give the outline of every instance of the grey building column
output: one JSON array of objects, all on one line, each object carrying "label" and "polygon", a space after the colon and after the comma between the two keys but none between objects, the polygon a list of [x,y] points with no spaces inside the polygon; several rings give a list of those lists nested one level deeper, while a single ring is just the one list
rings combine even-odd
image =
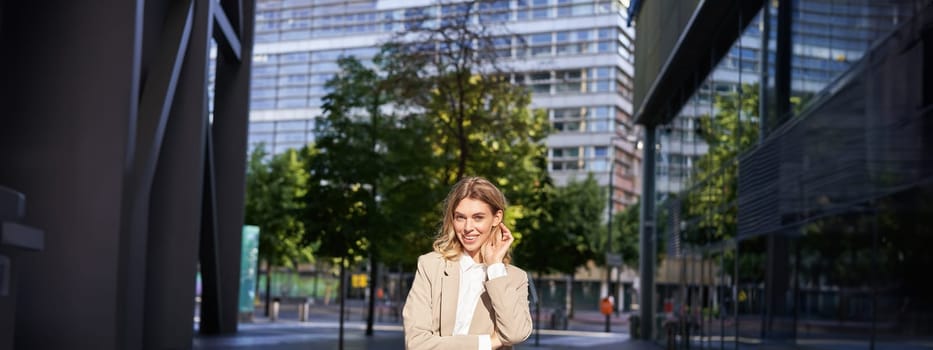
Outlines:
[{"label": "grey building column", "polygon": [[656,152],[656,127],[652,125],[645,125],[644,149],[642,162],[643,170],[643,175],[641,197],[641,205],[639,225],[640,237],[639,272],[641,293],[639,302],[641,322],[641,339],[653,339],[654,330],[655,306],[654,294],[655,290],[656,243],[655,222],[655,176],[656,166],[655,162]]}]

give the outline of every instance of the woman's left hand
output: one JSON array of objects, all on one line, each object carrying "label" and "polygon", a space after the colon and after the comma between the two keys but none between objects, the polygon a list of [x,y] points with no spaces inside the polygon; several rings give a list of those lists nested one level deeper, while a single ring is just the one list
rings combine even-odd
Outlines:
[{"label": "woman's left hand", "polygon": [[484,257],[488,257],[486,264],[502,263],[505,256],[514,240],[510,230],[502,223],[499,224],[500,233],[499,237],[491,237],[483,249],[484,249],[483,253]]}]

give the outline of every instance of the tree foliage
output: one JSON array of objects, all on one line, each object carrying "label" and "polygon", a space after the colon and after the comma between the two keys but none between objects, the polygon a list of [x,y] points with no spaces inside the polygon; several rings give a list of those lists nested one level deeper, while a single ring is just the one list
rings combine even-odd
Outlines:
[{"label": "tree foliage", "polygon": [[[613,245],[612,243],[613,252],[621,254],[624,264],[628,266],[635,267],[639,265],[639,249],[640,234],[639,225],[640,203],[635,203],[624,210],[614,214],[613,219],[612,233]],[[663,246],[659,244],[659,251],[663,250]]]},{"label": "tree foliage", "polygon": [[340,72],[326,84],[328,92],[322,104],[323,114],[315,126],[315,142],[300,152],[309,177],[304,212],[306,231],[302,243],[318,246],[321,255],[374,253],[385,263],[413,266],[417,256],[429,250],[441,220],[441,202],[454,183],[464,176],[481,175],[497,184],[510,200],[505,220],[520,243],[527,227],[516,223],[532,216],[549,215],[547,210],[530,208],[539,204],[534,201],[547,183],[545,138],[550,128],[545,112],[530,110],[530,94],[521,86],[510,83],[510,73],[497,67],[492,44],[494,35],[470,20],[479,3],[467,2],[451,5],[459,14],[426,26],[415,25],[382,47],[370,66],[348,56],[339,60]]},{"label": "tree foliage", "polygon": [[308,208],[306,217],[309,229],[306,241],[320,243],[322,251],[333,257],[339,257],[359,255],[366,251],[379,236],[370,234],[373,228],[378,227],[383,219],[379,214],[377,195],[384,170],[383,159],[384,148],[380,138],[386,125],[391,125],[383,114],[381,109],[384,97],[379,88],[379,75],[353,58],[340,58],[337,63],[341,70],[339,74],[327,82],[326,86],[331,92],[324,97],[322,117],[317,120],[314,131],[316,142],[301,152],[307,161],[311,180],[306,199]]},{"label": "tree foliage", "polygon": [[[498,185],[510,200],[510,208],[506,214],[506,225],[512,225],[527,214],[525,209],[547,169],[536,161],[547,154],[544,140],[550,128],[545,112],[530,110],[530,93],[522,86],[511,83],[509,72],[497,66],[492,34],[486,28],[471,21],[479,7],[474,1],[452,5],[449,10],[455,14],[432,26],[414,26],[383,48],[381,64],[398,97],[397,106],[407,107],[409,118],[416,119],[427,133],[422,135],[427,147],[422,150],[434,159],[433,168],[427,170],[428,192],[444,193],[457,181],[466,176],[477,175],[486,177]],[[524,231],[513,230],[517,241],[521,241]]]},{"label": "tree foliage", "polygon": [[539,206],[534,206],[537,215],[530,215],[528,220],[520,220],[521,227],[528,226],[528,238],[516,250],[516,259],[528,263],[528,270],[544,272],[559,272],[573,274],[577,267],[596,257],[596,250],[593,243],[605,236],[602,217],[605,209],[605,191],[590,174],[584,181],[572,180],[564,187],[554,187],[547,183],[536,194],[535,198]]},{"label": "tree foliage", "polygon": [[312,248],[303,239],[305,232],[305,226],[303,218],[305,209],[304,196],[307,191],[308,175],[296,150],[290,150],[272,157],[265,150],[263,145],[259,145],[251,152],[247,169],[245,211],[245,223],[260,226],[260,241],[259,257],[273,266],[294,267],[299,263],[312,261]]}]

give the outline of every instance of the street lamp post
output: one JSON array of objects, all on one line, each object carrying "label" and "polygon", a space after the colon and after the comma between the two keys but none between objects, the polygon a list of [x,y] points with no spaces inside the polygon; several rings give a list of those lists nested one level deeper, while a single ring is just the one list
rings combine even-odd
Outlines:
[{"label": "street lamp post", "polygon": [[[608,202],[607,240],[605,252],[606,264],[606,297],[607,299],[612,295],[611,280],[611,267],[609,263],[609,256],[612,251],[612,221],[614,205],[613,201],[614,193],[614,188],[613,184],[615,161],[613,140],[616,138],[610,138],[610,153],[609,158],[610,162],[608,186],[609,187]],[[607,313],[605,316],[605,332],[610,332],[610,321],[611,313]]]},{"label": "street lamp post", "polygon": [[[612,225],[614,210],[614,185],[613,185],[615,174],[615,140],[622,140],[629,142],[635,145],[636,149],[640,149],[640,141],[635,137],[631,135],[625,138],[618,136],[611,137],[609,141],[609,162],[610,160],[608,187],[609,187],[608,204],[607,241],[605,248],[606,267],[606,274],[605,278],[606,284],[606,299],[614,294],[611,285],[611,270],[614,265],[618,265],[621,270],[621,256],[610,259],[612,255]],[[605,332],[610,332],[610,314],[605,315]],[[613,308],[616,308],[617,303],[621,303],[623,300],[618,300],[613,304]],[[612,259],[613,263],[609,263]]]},{"label": "street lamp post", "polygon": [[[607,233],[607,242],[605,246],[606,272],[605,280],[606,282],[606,299],[613,295],[611,284],[611,276],[612,264],[610,264],[610,256],[612,253],[612,225],[614,210],[614,194],[615,160],[615,141],[623,138],[619,136],[610,137],[609,144],[609,159],[610,163],[608,185],[609,189],[608,198],[608,210]],[[605,315],[605,332],[610,332],[610,321],[611,313]],[[614,309],[619,301],[613,304]]]}]

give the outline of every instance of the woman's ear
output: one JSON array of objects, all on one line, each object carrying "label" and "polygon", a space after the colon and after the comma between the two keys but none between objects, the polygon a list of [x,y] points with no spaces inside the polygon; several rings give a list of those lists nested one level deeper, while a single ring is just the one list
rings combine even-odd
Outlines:
[{"label": "woman's ear", "polygon": [[493,226],[494,227],[500,226],[498,225],[501,224],[503,219],[503,211],[501,210],[499,210],[495,213],[493,223],[494,223]]}]

